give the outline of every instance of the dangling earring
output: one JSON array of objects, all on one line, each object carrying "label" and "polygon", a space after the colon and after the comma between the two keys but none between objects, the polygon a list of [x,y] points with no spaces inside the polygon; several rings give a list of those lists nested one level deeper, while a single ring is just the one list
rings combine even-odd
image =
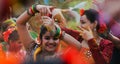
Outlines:
[{"label": "dangling earring", "polygon": [[96,28],[94,28],[95,33],[96,32]]}]

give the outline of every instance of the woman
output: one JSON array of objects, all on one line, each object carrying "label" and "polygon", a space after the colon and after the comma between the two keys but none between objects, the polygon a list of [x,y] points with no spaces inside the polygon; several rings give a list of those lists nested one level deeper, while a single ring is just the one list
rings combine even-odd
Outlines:
[{"label": "woman", "polygon": [[[28,55],[28,57],[25,63],[30,63],[28,64],[32,63],[30,64],[38,63],[47,64],[47,62],[52,64],[56,63],[54,64],[57,64],[58,63],[59,64],[59,60],[57,63],[56,58],[57,59],[59,59],[60,55],[61,54],[57,52],[57,50],[60,40],[61,39],[68,43],[68,44],[72,44],[71,45],[76,47],[80,49],[81,47],[81,43],[80,45],[79,41],[76,40],[72,37],[64,32],[62,32],[58,25],[57,25],[53,23],[54,21],[48,17],[44,17],[43,21],[43,25],[41,26],[40,31],[41,31],[39,36],[40,42],[40,44],[36,44],[34,40],[33,40],[29,34],[27,29],[26,26],[27,21],[37,12],[38,12],[43,16],[48,16],[46,15],[50,13],[46,13],[48,12],[48,8],[50,8],[49,6],[39,5],[33,5],[31,9],[30,7],[27,12],[26,10],[22,15],[18,17],[17,22],[17,26],[19,35],[22,42],[24,46],[27,51]],[[52,63],[51,62],[52,60]]]},{"label": "woman", "polygon": [[5,60],[0,62],[6,63],[10,63],[9,62],[13,64],[17,64],[15,63],[20,64],[21,64],[24,58],[26,53],[20,40],[19,37],[17,30],[14,28],[9,28],[8,30],[4,31],[3,35],[4,39],[4,40],[7,44],[7,50],[5,52],[5,57],[3,59]]},{"label": "woman", "polygon": [[[110,64],[120,64],[120,60],[119,62],[120,56],[120,32],[119,34],[120,29],[117,28],[120,27],[119,20],[120,22],[120,11],[119,7],[120,7],[118,3],[120,3],[120,1],[118,0],[117,1],[113,0],[106,0],[102,3],[104,4],[97,2],[99,1],[95,1],[94,3],[94,5],[95,3],[98,8],[99,11],[100,9],[100,7],[104,9],[101,9],[102,13],[103,11],[102,15],[103,13],[104,17],[105,22],[110,30],[110,31],[107,35],[107,39],[111,41],[112,41],[112,42],[114,45],[113,53],[112,57],[111,62]],[[102,5],[106,5],[105,6],[101,6]]]},{"label": "woman", "polygon": [[[65,32],[69,34],[79,41],[80,41],[85,50],[82,52],[82,54],[86,61],[85,60],[86,64],[95,64],[93,63],[98,64],[108,64],[110,63],[113,47],[113,43],[112,45],[111,41],[101,38],[98,34],[99,34],[100,27],[98,26],[100,26],[99,21],[99,15],[97,11],[92,9],[88,9],[90,10],[85,10],[82,14],[80,22],[80,27],[79,25],[80,30],[79,32],[77,31],[66,28],[62,28]],[[81,57],[82,56],[77,55],[76,58],[80,59],[82,58],[79,58],[78,57],[78,56]],[[75,62],[79,64],[79,61],[75,60],[76,61],[72,61]],[[95,60],[89,60],[90,58],[93,59]],[[70,51],[72,51],[72,48],[71,50],[67,49]],[[88,51],[90,52],[87,52]],[[68,53],[69,55],[69,52]],[[81,52],[80,53],[81,55]]]}]

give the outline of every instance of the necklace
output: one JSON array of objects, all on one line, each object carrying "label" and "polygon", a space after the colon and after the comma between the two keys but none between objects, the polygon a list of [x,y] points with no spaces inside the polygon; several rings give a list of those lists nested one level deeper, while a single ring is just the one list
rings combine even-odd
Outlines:
[{"label": "necklace", "polygon": [[93,55],[92,54],[90,50],[89,50],[85,52],[86,57],[89,58]]}]

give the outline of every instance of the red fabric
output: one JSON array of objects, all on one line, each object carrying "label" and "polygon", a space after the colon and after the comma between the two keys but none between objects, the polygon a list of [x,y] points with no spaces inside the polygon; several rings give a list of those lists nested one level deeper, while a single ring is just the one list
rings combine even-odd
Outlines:
[{"label": "red fabric", "polygon": [[[95,64],[105,64],[107,62],[108,64],[111,59],[113,48],[113,43],[112,45],[111,41],[103,39],[104,40],[101,40],[100,44],[97,48],[97,46],[95,46],[96,48],[95,49],[91,47],[93,47],[93,45],[90,45],[95,41],[93,40],[87,42],[89,42],[88,46],[89,44],[90,50],[92,53],[92,55],[95,61]],[[67,33],[74,37],[76,39],[81,42],[82,38],[79,36],[79,32],[77,31],[65,28],[62,28],[62,30],[63,30]]]},{"label": "red fabric", "polygon": [[[97,64],[107,64],[108,63],[109,64],[109,62],[110,62],[113,49],[113,44],[108,40],[102,39],[99,46],[96,45],[98,44],[96,44],[94,39],[92,39],[88,41],[88,44],[90,48],[91,53],[92,51],[93,58],[98,58],[93,60],[95,60]],[[100,58],[99,59],[99,57],[100,57]],[[100,63],[98,63],[98,62],[99,62]]]},{"label": "red fabric", "polygon": [[61,28],[62,30],[66,32],[66,33],[70,35],[76,39],[81,42],[83,39],[82,40],[81,36],[79,36],[80,33],[76,30],[72,30],[68,28],[62,27]]},{"label": "red fabric", "polygon": [[101,52],[102,50],[102,54],[104,58],[107,62],[108,64],[110,62],[112,55],[113,51],[113,47],[114,47],[112,42],[108,40],[102,39],[104,40],[101,40],[99,47]]}]

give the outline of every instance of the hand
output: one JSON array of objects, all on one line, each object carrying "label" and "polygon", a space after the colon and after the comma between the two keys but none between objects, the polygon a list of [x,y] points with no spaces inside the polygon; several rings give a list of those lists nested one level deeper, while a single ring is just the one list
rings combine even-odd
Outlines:
[{"label": "hand", "polygon": [[82,38],[88,41],[89,40],[93,38],[94,38],[92,31],[90,28],[91,27],[82,28],[84,27],[79,26],[77,27],[81,30],[79,30],[80,32],[80,36],[82,36]]},{"label": "hand", "polygon": [[66,21],[62,13],[62,10],[60,9],[54,9],[52,12],[52,18],[53,18],[56,23],[57,21],[57,25],[58,24],[61,26],[66,26]]},{"label": "hand", "polygon": [[48,31],[55,30],[54,20],[47,16],[42,16],[42,20],[45,27],[46,26]]},{"label": "hand", "polygon": [[50,9],[55,7],[51,6],[41,5],[37,5],[36,8],[39,12],[40,14],[41,12],[41,16],[48,16],[50,13],[51,15],[51,13]]}]

